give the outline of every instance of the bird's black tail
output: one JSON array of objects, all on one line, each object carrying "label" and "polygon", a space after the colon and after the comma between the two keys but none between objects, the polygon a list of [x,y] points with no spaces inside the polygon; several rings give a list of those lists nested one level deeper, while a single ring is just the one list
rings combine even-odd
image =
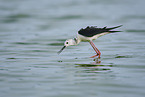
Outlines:
[{"label": "bird's black tail", "polygon": [[110,31],[110,30],[118,28],[124,25],[119,25],[119,26],[108,28],[105,29],[107,30],[111,33],[118,32],[123,32],[121,31]]},{"label": "bird's black tail", "polygon": [[120,25],[115,27],[109,28],[105,28],[108,30],[110,30],[121,27],[122,26],[124,25]]},{"label": "bird's black tail", "polygon": [[123,31],[109,31],[110,33],[121,32]]}]

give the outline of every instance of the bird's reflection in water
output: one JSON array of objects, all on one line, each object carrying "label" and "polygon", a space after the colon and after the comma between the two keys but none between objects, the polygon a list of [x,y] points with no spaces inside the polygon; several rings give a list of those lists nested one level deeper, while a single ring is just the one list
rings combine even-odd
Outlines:
[{"label": "bird's reflection in water", "polygon": [[94,58],[93,61],[95,62],[91,63],[95,65],[102,63],[101,62],[100,58]]},{"label": "bird's reflection in water", "polygon": [[84,64],[86,63],[82,64],[75,64],[77,68],[78,67],[84,67],[84,71],[88,73],[92,73],[90,72],[94,73],[103,72],[111,71],[112,64],[107,64],[105,65],[101,64],[101,59],[100,58],[96,58],[92,60],[95,61],[90,63],[91,64]]}]

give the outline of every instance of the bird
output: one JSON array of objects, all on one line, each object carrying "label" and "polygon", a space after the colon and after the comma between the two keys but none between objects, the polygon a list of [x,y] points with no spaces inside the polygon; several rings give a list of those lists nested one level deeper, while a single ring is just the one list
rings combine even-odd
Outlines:
[{"label": "bird", "polygon": [[120,27],[124,25],[118,25],[120,26],[110,27],[112,28],[107,28],[107,26],[106,26],[102,28],[97,28],[97,26],[88,26],[85,28],[83,29],[82,27],[77,33],[76,38],[71,39],[67,39],[64,43],[64,45],[61,50],[56,53],[60,54],[66,47],[70,46],[77,45],[82,41],[83,42],[89,42],[90,44],[93,48],[96,53],[96,55],[89,57],[92,58],[96,57],[100,58],[101,57],[101,53],[98,48],[97,48],[93,42],[93,40],[95,40],[101,36],[111,33],[120,32],[122,31],[114,31],[113,29],[119,28]]}]

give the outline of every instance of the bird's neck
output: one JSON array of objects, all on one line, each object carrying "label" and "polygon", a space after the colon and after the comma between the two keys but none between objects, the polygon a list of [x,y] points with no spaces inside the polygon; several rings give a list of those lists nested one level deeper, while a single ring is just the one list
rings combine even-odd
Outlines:
[{"label": "bird's neck", "polygon": [[76,45],[80,43],[81,41],[80,42],[79,38],[74,38],[74,39],[76,43]]}]

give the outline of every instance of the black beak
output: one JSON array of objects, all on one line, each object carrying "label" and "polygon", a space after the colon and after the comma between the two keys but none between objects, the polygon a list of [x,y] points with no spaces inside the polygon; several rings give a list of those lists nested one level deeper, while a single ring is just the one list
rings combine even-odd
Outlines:
[{"label": "black beak", "polygon": [[59,51],[56,53],[60,54],[66,46],[62,46],[64,47]]}]

